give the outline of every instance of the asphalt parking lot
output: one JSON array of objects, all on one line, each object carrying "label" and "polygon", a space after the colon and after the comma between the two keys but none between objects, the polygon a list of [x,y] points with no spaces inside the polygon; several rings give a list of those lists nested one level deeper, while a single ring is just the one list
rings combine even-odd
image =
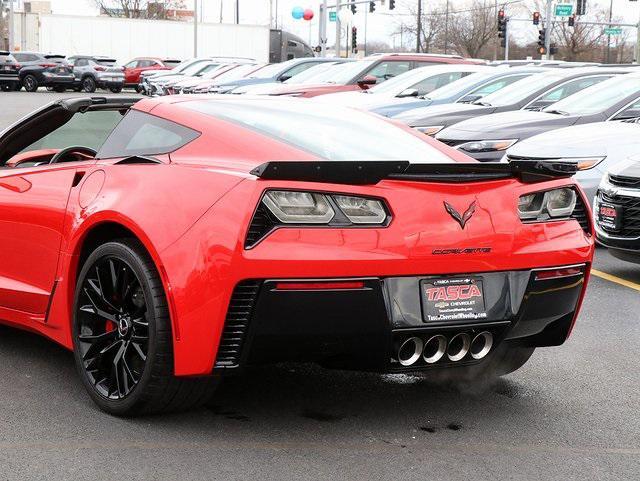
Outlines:
[{"label": "asphalt parking lot", "polygon": [[[313,366],[283,365],[257,369],[222,386],[210,408],[190,413],[135,419],[119,419],[101,413],[87,396],[75,372],[72,354],[33,334],[0,327],[0,480],[52,479],[88,479],[275,480],[328,479],[459,480],[482,479],[516,480],[579,479],[616,480],[637,479],[640,475],[640,361],[637,354],[640,343],[640,267],[614,259],[604,250],[599,248],[583,310],[570,341],[558,348],[539,349],[525,367],[484,390],[455,390],[408,375],[387,376],[324,370]],[[43,92],[36,94],[0,92],[0,128],[59,95]]]}]

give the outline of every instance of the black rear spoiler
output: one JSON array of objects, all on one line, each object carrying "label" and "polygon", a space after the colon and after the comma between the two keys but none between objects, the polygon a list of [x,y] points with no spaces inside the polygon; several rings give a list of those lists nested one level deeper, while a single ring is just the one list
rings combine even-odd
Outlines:
[{"label": "black rear spoiler", "polygon": [[518,160],[505,163],[481,163],[477,162],[459,163],[415,164],[405,161],[274,161],[262,164],[251,171],[253,175],[265,180],[281,180],[363,185],[368,184],[375,184],[384,179],[455,183],[517,178],[526,183],[531,183],[569,177],[577,173],[577,164],[572,162],[563,162],[547,160]]}]

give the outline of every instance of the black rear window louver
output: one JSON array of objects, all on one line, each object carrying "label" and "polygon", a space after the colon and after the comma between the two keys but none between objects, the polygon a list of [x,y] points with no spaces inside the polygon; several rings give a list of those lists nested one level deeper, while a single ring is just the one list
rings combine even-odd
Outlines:
[{"label": "black rear window louver", "polygon": [[239,367],[243,346],[246,339],[247,332],[259,290],[260,282],[256,280],[247,280],[239,283],[235,288],[231,297],[219,346],[215,363],[215,368],[219,369]]}]

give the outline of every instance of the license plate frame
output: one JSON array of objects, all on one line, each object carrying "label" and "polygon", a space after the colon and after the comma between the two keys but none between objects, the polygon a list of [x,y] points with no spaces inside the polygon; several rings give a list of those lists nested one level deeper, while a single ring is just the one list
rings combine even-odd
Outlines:
[{"label": "license plate frame", "polygon": [[463,277],[438,277],[421,279],[419,285],[422,308],[423,322],[428,323],[470,321],[486,320],[488,316],[486,308],[486,301],[483,278],[478,276],[467,276]]},{"label": "license plate frame", "polygon": [[623,215],[623,207],[617,205],[605,202],[600,202],[598,206],[597,216],[598,222],[601,226],[611,231],[618,232],[622,229]]}]

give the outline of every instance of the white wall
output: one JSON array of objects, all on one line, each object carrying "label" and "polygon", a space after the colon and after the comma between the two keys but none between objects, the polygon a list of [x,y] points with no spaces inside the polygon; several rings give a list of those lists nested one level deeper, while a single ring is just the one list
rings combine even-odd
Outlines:
[{"label": "white wall", "polygon": [[[60,15],[40,15],[40,50],[46,52],[54,52],[67,55],[82,54],[104,55],[116,58],[121,64],[137,56],[154,56],[184,59],[193,57],[193,24],[185,22]],[[235,56],[250,57],[262,62],[268,62],[269,52],[269,27],[258,25],[200,24],[198,28],[198,56]]]}]

